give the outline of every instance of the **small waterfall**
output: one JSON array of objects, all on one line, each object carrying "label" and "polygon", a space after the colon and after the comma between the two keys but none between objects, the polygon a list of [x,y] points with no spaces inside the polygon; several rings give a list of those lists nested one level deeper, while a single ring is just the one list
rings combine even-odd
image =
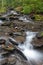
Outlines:
[{"label": "small waterfall", "polygon": [[17,12],[12,10],[11,13],[15,15],[19,14]]},{"label": "small waterfall", "polygon": [[12,10],[6,13],[7,14],[2,15],[2,17],[6,17],[12,14],[16,15],[19,14],[15,11]]},{"label": "small waterfall", "polygon": [[0,55],[0,63],[2,59],[3,58],[1,54]]},{"label": "small waterfall", "polygon": [[0,25],[4,23],[1,19],[0,21]]},{"label": "small waterfall", "polygon": [[26,32],[27,36],[26,37],[26,41],[24,43],[27,48],[32,49],[33,47],[31,43],[32,42],[32,38],[35,37],[35,33],[33,32],[34,33],[30,32]]},{"label": "small waterfall", "polygon": [[26,35],[26,40],[23,45],[19,45],[19,46],[21,49],[21,50],[25,56],[26,56],[28,60],[32,60],[33,59],[37,61],[41,58],[42,58],[43,55],[38,51],[33,49],[33,45],[31,43],[33,39],[36,35],[36,33],[34,32],[26,32],[27,36]]},{"label": "small waterfall", "polygon": [[23,45],[21,46],[20,44],[19,47],[22,48],[23,47],[29,49],[33,49],[33,45],[31,44],[33,36],[34,38],[35,36],[35,32],[26,32],[26,39]]},{"label": "small waterfall", "polygon": [[19,20],[22,20],[24,22],[30,22],[31,23],[30,17],[29,20],[25,17],[27,16],[21,16],[20,15]]}]

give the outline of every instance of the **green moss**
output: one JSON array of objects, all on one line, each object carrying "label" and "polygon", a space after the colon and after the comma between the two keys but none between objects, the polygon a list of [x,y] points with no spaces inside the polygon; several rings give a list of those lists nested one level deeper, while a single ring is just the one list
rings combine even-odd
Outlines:
[{"label": "green moss", "polygon": [[21,12],[23,9],[23,7],[21,6],[17,7],[16,6],[15,10]]},{"label": "green moss", "polygon": [[[13,8],[20,7],[18,8],[16,9],[19,10],[19,11],[24,13],[25,14],[30,14],[32,12],[38,13],[43,12],[43,1],[41,0],[0,0],[0,12],[4,12],[8,9],[6,8],[13,7]],[[23,6],[23,11],[22,9]],[[40,16],[36,16],[38,17]],[[41,18],[37,18],[39,19]]]},{"label": "green moss", "polygon": [[42,21],[43,19],[43,15],[41,15],[35,14],[37,15],[33,15],[35,16],[35,20],[41,21],[40,20]]},{"label": "green moss", "polygon": [[43,32],[40,32],[40,35],[43,36]]},{"label": "green moss", "polygon": [[28,13],[32,12],[32,7],[30,5],[27,5],[23,6],[23,11],[21,11],[25,14],[30,14]]}]

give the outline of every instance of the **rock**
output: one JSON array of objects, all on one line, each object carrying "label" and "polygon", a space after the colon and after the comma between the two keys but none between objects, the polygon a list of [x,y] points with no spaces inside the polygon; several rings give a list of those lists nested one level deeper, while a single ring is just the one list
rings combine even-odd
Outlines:
[{"label": "rock", "polygon": [[27,60],[24,60],[22,55],[21,55],[17,52],[14,53],[9,55],[11,56],[8,57],[8,64],[15,65],[13,64],[18,65],[26,65],[24,64],[28,65],[27,62]]},{"label": "rock", "polygon": [[10,37],[9,40],[13,45],[18,45],[19,43],[14,39]]},{"label": "rock", "polygon": [[5,22],[0,26],[10,26],[11,24],[11,22]]},{"label": "rock", "polygon": [[43,46],[43,33],[41,32],[39,33],[37,33],[35,38],[34,38],[32,42],[33,46],[39,47]]},{"label": "rock", "polygon": [[7,58],[4,58],[4,57],[0,55],[0,65],[7,63]]},{"label": "rock", "polygon": [[23,34],[19,32],[12,33],[12,32],[8,34],[11,36],[22,36]]},{"label": "rock", "polygon": [[15,37],[14,38],[17,42],[22,43],[25,41],[26,36],[25,32],[18,32],[14,33]]},{"label": "rock", "polygon": [[18,17],[9,17],[10,22],[11,21],[14,20],[18,20]]},{"label": "rock", "polygon": [[19,32],[15,32],[14,35],[19,36],[23,35]]},{"label": "rock", "polygon": [[12,42],[10,43],[16,44],[23,43],[25,41],[26,35],[24,31],[24,33],[22,32],[16,32],[14,33],[13,33],[8,34],[14,38],[8,39]]},{"label": "rock", "polygon": [[3,45],[2,44],[2,48],[8,51],[10,51],[14,50],[14,46],[11,44],[7,45],[9,46]]},{"label": "rock", "polygon": [[25,41],[25,37],[23,36],[16,36],[15,39],[17,42],[22,43]]},{"label": "rock", "polygon": [[5,21],[7,19],[4,17],[0,17],[0,20]]},{"label": "rock", "polygon": [[42,39],[43,37],[43,32],[41,32],[36,35],[36,36],[38,39]]},{"label": "rock", "polygon": [[19,51],[21,50],[16,48],[15,51],[15,53],[20,55],[20,57],[21,55],[23,59],[21,60],[27,60],[26,56],[21,52],[23,51]]},{"label": "rock", "polygon": [[8,59],[8,64],[15,64],[16,62],[16,60],[15,55],[10,55]]},{"label": "rock", "polygon": [[34,20],[35,18],[36,17],[32,17],[30,18]]},{"label": "rock", "polygon": [[2,56],[8,54],[8,51],[5,51],[1,49],[2,51],[0,53]]},{"label": "rock", "polygon": [[4,39],[0,39],[0,44],[5,44],[6,40]]},{"label": "rock", "polygon": [[11,32],[8,34],[11,36],[13,36],[13,33]]}]

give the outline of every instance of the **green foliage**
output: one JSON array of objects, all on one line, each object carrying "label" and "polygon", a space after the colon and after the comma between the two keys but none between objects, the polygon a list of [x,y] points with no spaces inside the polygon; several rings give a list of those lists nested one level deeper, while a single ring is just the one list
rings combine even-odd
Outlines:
[{"label": "green foliage", "polygon": [[38,34],[42,37],[43,37],[43,31]]},{"label": "green foliage", "polygon": [[25,14],[30,14],[28,13],[32,12],[32,7],[29,5],[27,5],[23,7],[23,11],[21,11]]},{"label": "green foliage", "polygon": [[[8,7],[14,7],[12,8],[20,7],[20,5],[23,9],[21,12],[25,13],[23,14],[28,14],[32,12],[37,13],[43,12],[43,0],[0,0],[0,13],[2,9],[3,10],[5,11],[6,10],[7,10]],[[4,9],[5,9],[5,10],[4,10]]]}]

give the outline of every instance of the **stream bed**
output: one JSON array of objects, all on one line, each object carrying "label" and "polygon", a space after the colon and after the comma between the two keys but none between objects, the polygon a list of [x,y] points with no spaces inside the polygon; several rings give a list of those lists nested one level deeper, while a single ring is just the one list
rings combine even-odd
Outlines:
[{"label": "stream bed", "polygon": [[43,27],[40,28],[40,24],[43,25],[43,23],[38,23],[38,24],[33,22],[28,16],[28,19],[26,15],[17,14],[17,12],[11,11],[9,14],[9,12],[6,14],[1,17],[3,18],[0,18],[0,65],[43,65],[43,48],[39,47],[41,48],[37,48],[37,46],[35,49],[33,43],[32,45],[33,38],[35,38],[38,32],[39,32],[40,30],[41,32]]}]

